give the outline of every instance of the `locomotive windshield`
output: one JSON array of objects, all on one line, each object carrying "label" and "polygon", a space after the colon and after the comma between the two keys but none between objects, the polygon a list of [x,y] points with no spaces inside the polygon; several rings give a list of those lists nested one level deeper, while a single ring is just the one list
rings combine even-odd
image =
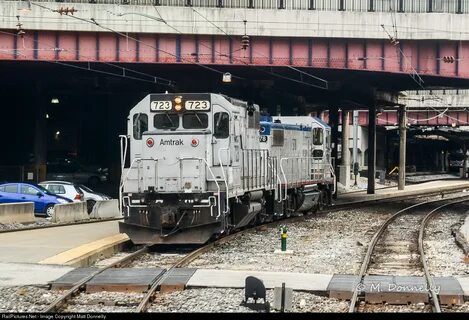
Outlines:
[{"label": "locomotive windshield", "polygon": [[187,113],[183,115],[183,128],[186,129],[206,129],[208,126],[208,115],[204,113]]},{"label": "locomotive windshield", "polygon": [[162,113],[160,114],[156,114],[154,117],[154,127],[157,129],[177,129],[179,126],[179,115],[175,113]]}]

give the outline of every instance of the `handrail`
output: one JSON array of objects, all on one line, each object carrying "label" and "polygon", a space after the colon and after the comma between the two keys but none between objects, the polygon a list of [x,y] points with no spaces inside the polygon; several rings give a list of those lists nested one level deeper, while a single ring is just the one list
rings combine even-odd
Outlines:
[{"label": "handrail", "polygon": [[[134,163],[142,160],[141,158],[134,158],[126,172],[125,177],[124,179],[124,172],[122,171],[121,175],[120,188],[119,186],[120,193],[120,197],[122,196],[124,184],[124,181],[127,179],[131,169],[132,169]],[[124,199],[120,199],[121,202]]]},{"label": "handrail", "polygon": [[290,158],[281,158],[280,163],[280,168],[283,176],[285,180],[285,195],[283,199],[282,197],[283,202],[285,200],[287,200],[287,187],[288,183],[287,180],[283,167],[282,163],[285,159],[286,160]]},{"label": "handrail", "polygon": [[120,143],[121,155],[121,180],[119,186],[119,208],[122,215],[123,211],[122,209],[123,207],[123,198],[122,200],[123,186],[122,175],[124,171],[125,161],[126,156],[127,154],[128,140],[128,136],[126,135],[119,135]]},{"label": "handrail", "polygon": [[229,208],[228,185],[226,177],[224,170],[222,161],[221,156],[221,150],[225,150],[228,151],[228,163],[230,163],[231,157],[231,153],[229,148],[227,147],[223,147],[225,148],[220,148],[218,151],[218,157],[220,165],[224,180],[225,185],[226,197],[226,210],[223,211],[224,215],[225,214],[229,212]]}]

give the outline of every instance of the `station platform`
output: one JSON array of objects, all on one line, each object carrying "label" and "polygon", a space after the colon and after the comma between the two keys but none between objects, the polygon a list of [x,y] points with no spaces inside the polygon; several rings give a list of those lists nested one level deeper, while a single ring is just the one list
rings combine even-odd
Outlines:
[{"label": "station platform", "polygon": [[358,202],[375,201],[384,199],[388,199],[400,197],[413,196],[421,195],[427,193],[435,193],[469,189],[469,180],[437,180],[439,181],[434,181],[405,186],[405,190],[398,190],[397,186],[395,187],[389,187],[375,190],[375,194],[367,194],[366,190],[348,192],[339,194],[338,199],[334,201],[335,204],[350,203]]},{"label": "station platform", "polygon": [[90,253],[82,248],[91,247],[87,250],[96,250],[99,244],[107,248],[117,241],[125,241],[119,232],[118,220],[98,223],[73,225],[50,228],[4,233],[0,233],[0,286],[35,284],[44,284],[61,276],[74,268],[73,261]]}]

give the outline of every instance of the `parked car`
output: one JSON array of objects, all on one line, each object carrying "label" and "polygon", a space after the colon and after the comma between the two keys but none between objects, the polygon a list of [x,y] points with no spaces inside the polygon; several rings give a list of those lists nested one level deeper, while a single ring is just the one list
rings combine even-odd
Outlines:
[{"label": "parked car", "polygon": [[71,200],[75,202],[85,201],[85,197],[84,194],[77,185],[70,182],[62,181],[44,181],[38,184],[43,187],[53,194],[62,196]]},{"label": "parked car", "polygon": [[86,201],[87,205],[87,210],[90,214],[97,200],[107,200],[112,199],[108,196],[100,193],[95,192],[86,186],[64,181],[44,181],[39,184],[51,192],[62,196],[70,199],[74,201]]},{"label": "parked car", "polygon": [[34,209],[35,213],[45,214],[47,217],[51,217],[53,213],[55,204],[71,203],[73,201],[61,196],[53,194],[46,189],[39,185],[28,183],[8,183],[0,185],[0,203],[29,202],[34,202]]},{"label": "parked car", "polygon": [[111,200],[112,198],[104,194],[96,192],[89,188],[81,184],[77,186],[79,187],[79,189],[83,192],[86,200],[87,201],[88,213],[91,213],[92,210],[96,202],[96,201],[103,200]]},{"label": "parked car", "polygon": [[87,167],[81,164],[77,160],[66,158],[61,158],[47,163],[47,169],[46,180],[54,180],[67,181],[79,184],[86,184],[90,186],[95,186],[101,183],[108,181],[108,172],[107,168],[94,167]]}]

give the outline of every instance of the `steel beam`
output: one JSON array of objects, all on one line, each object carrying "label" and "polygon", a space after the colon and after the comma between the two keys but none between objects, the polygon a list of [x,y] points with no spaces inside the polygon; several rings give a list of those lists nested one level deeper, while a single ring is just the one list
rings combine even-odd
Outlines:
[{"label": "steel beam", "polygon": [[406,161],[406,109],[404,105],[399,108],[399,132],[400,136],[399,153],[399,160],[398,183],[398,190],[404,190],[405,186],[405,177],[406,171],[405,173]]},{"label": "steel beam", "polygon": [[369,131],[368,132],[368,179],[367,194],[375,194],[375,184],[376,162],[376,106],[369,106],[368,120],[369,124],[368,127]]},{"label": "steel beam", "polygon": [[[413,40],[407,40],[399,45],[407,58],[395,53],[396,49],[390,42],[377,39],[355,39],[301,38],[292,36],[287,38],[272,37],[250,37],[249,55],[245,55],[236,49],[234,41],[230,46],[230,37],[223,35],[190,35],[152,34],[146,33],[136,34],[128,38],[107,32],[32,31],[19,38],[15,30],[6,30],[0,36],[1,47],[0,60],[24,60],[82,62],[94,62],[99,61],[137,63],[172,63],[187,64],[194,63],[194,48],[199,48],[199,63],[246,66],[247,64],[281,66],[289,65],[297,67],[311,66],[315,68],[323,68],[407,74],[414,71],[413,65],[421,76],[425,75],[469,79],[469,62],[461,58],[469,55],[469,41],[430,40],[423,43]],[[444,55],[451,55],[455,57],[454,64],[441,63],[438,59]],[[50,51],[56,47],[58,54]]]}]

